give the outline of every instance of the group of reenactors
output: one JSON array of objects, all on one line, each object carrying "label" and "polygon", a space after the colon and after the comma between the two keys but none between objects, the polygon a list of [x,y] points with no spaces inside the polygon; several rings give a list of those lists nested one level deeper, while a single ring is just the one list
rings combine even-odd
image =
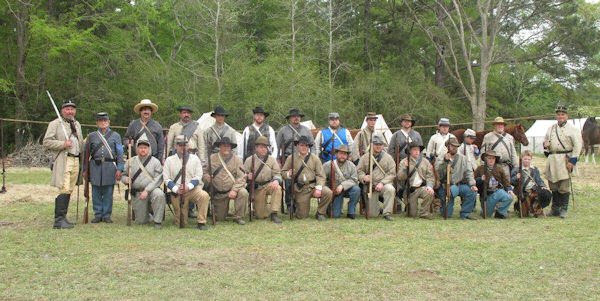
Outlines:
[{"label": "group of reenactors", "polygon": [[[195,218],[199,229],[205,230],[209,220],[223,221],[229,218],[242,226],[248,213],[251,218],[268,218],[275,223],[281,223],[280,213],[287,209],[291,216],[301,219],[310,216],[312,198],[318,199],[315,219],[339,218],[342,214],[344,199],[348,197],[347,218],[354,219],[361,213],[368,219],[380,216],[389,221],[404,207],[409,217],[433,219],[433,212],[438,212],[445,217],[452,217],[455,197],[460,197],[460,218],[474,220],[478,193],[483,217],[507,218],[518,186],[530,204],[529,210],[537,217],[545,217],[544,208],[552,203],[550,215],[566,217],[571,187],[571,174],[581,150],[581,136],[575,128],[566,122],[568,116],[566,107],[560,105],[556,110],[557,124],[549,128],[544,145],[548,159],[545,173],[550,185],[542,181],[539,169],[531,164],[532,154],[526,150],[518,157],[513,136],[504,131],[505,121],[501,116],[493,121],[494,130],[484,136],[481,150],[474,144],[477,133],[469,128],[465,131],[462,143],[450,132],[450,120],[442,117],[438,123],[438,132],[429,139],[426,149],[420,134],[414,129],[415,121],[409,114],[401,115],[401,128],[388,139],[374,128],[379,115],[370,112],[365,117],[367,126],[352,137],[349,130],[341,126],[339,113],[328,114],[328,127],[319,131],[314,140],[310,129],[300,123],[304,116],[298,109],[292,109],[286,117],[287,123],[276,132],[266,121],[269,113],[259,106],[253,110],[254,122],[243,130],[240,141],[236,131],[226,123],[228,113],[218,105],[212,113],[216,123],[204,130],[192,117],[193,109],[186,105],[178,107],[180,121],[172,125],[165,138],[162,126],[151,117],[159,108],[147,98],[134,106],[134,112],[141,116],[130,123],[123,138],[110,128],[109,115],[103,112],[96,115],[98,129],[83,139],[80,123],[75,119],[76,104],[70,100],[62,103],[61,116],[50,123],[43,141],[44,146],[54,152],[51,184],[60,190],[55,202],[54,229],[71,228],[75,225],[66,218],[72,191],[85,177],[92,186],[93,223],[111,223],[114,187],[119,181],[128,186],[134,221],[141,224],[151,223],[161,229],[167,207],[173,213],[176,224],[186,224],[188,218]],[[515,210],[522,212],[525,207],[515,205]],[[58,130],[65,124],[67,131]]]}]

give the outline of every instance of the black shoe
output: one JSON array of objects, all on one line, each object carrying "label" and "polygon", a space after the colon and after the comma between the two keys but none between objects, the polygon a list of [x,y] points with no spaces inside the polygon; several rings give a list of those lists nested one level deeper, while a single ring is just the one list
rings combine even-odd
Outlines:
[{"label": "black shoe", "polygon": [[100,217],[94,217],[91,222],[92,223],[99,223],[103,221],[104,220]]},{"label": "black shoe", "polygon": [[154,228],[157,229],[162,229],[162,224],[160,223],[154,223]]},{"label": "black shoe", "polygon": [[394,219],[391,215],[387,214],[388,215],[384,215],[383,218],[387,221],[393,221]]},{"label": "black shoe", "polygon": [[356,218],[355,215],[356,214],[347,214],[347,218],[350,219],[354,220]]},{"label": "black shoe", "polygon": [[327,219],[328,218],[324,215],[317,212],[315,215],[315,218],[319,221],[323,221]]},{"label": "black shoe", "polygon": [[470,216],[466,216],[465,219],[472,220],[477,220],[477,218],[473,216],[469,215]]},{"label": "black shoe", "polygon": [[75,227],[71,224],[69,224],[65,222],[64,218],[60,217],[61,218],[55,218],[53,229],[69,229]]},{"label": "black shoe", "polygon": [[504,215],[499,213],[500,212],[495,212],[494,217],[494,218],[501,219],[507,219],[507,216]]},{"label": "black shoe", "polygon": [[206,225],[207,224],[202,223],[198,223],[197,226],[198,229],[201,230],[206,230],[208,229]]},{"label": "black shoe", "polygon": [[104,217],[103,220],[103,222],[108,223],[113,223],[113,222],[110,217]]},{"label": "black shoe", "polygon": [[271,213],[270,217],[271,221],[277,224],[283,223],[282,222],[282,221],[278,216],[276,212],[272,212],[274,213]]},{"label": "black shoe", "polygon": [[237,218],[239,219],[235,219],[235,222],[239,225],[244,225],[247,223],[241,218]]},{"label": "black shoe", "polygon": [[420,218],[429,220],[433,220],[434,218],[432,216],[428,215],[424,216],[420,216]]},{"label": "black shoe", "polygon": [[70,222],[65,216],[64,220],[67,224],[74,225],[76,224],[72,222]]}]

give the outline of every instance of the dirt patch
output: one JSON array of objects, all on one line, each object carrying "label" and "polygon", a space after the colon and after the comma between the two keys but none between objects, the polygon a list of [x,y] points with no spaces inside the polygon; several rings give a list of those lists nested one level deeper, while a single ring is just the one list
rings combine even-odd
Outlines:
[{"label": "dirt patch", "polygon": [[410,275],[415,277],[416,278],[438,278],[439,276],[439,272],[426,269],[421,269],[417,270],[413,270],[406,272]]},{"label": "dirt patch", "polygon": [[17,203],[23,203],[36,202],[49,203],[53,202],[57,194],[57,189],[48,185],[38,185],[8,184],[7,187],[7,192],[0,194],[0,206],[4,206]]},{"label": "dirt patch", "polygon": [[[572,178],[574,186],[587,186],[598,185],[600,182],[600,164],[595,165],[591,162],[587,162],[579,161],[577,164],[577,172]],[[533,165],[539,168],[542,178],[547,182],[545,175],[546,162],[546,158],[534,157],[533,160]]]}]

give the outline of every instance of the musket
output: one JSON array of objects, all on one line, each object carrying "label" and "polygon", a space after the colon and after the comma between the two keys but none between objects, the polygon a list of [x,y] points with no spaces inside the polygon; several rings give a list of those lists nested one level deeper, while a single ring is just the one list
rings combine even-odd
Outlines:
[{"label": "musket", "polygon": [[252,155],[251,160],[251,167],[252,177],[250,185],[250,193],[249,212],[249,221],[253,220],[254,211],[255,191],[255,155]]},{"label": "musket", "polygon": [[519,173],[517,192],[517,198],[519,209],[520,214],[520,218],[524,218],[524,212],[522,204],[524,197],[523,189],[524,189],[523,185],[522,172],[522,157],[519,157],[519,166],[518,175]]},{"label": "musket", "polygon": [[[282,184],[282,190],[284,193],[281,194],[281,213],[284,214],[285,214],[285,183],[284,181]],[[280,167],[282,167],[283,166],[285,162],[284,158],[285,154],[285,143],[282,143],[281,154],[279,158]]]},{"label": "musket", "polygon": [[294,198],[295,178],[294,172],[295,154],[295,149],[294,151],[295,145],[294,136],[292,136],[292,142],[291,163],[291,183],[289,191],[290,195],[290,201],[289,216],[291,221],[293,218],[295,206],[294,202],[295,202]]},{"label": "musket", "polygon": [[[336,181],[335,177],[336,177],[334,166],[334,161],[333,154],[331,155],[330,168],[330,186],[332,193],[332,199],[335,197],[336,193],[336,187],[335,185]],[[330,203],[330,208],[329,217],[332,218],[333,218],[333,202]]]},{"label": "musket", "polygon": [[79,213],[79,209],[80,193],[80,188],[79,186],[81,185],[77,185],[77,192],[76,209],[76,224],[78,221]]},{"label": "musket", "polygon": [[[410,178],[409,180],[410,174],[409,172],[410,168],[410,155],[407,155],[406,159],[407,159],[406,179],[405,186],[406,193],[406,197],[405,202],[406,200],[405,209],[406,213],[407,211],[407,216],[410,212],[409,211],[410,204],[409,202],[410,192]],[[396,151],[399,152],[399,145],[396,146]],[[409,145],[406,146],[409,147]],[[416,164],[415,167],[416,169]]]},{"label": "musket", "polygon": [[[169,209],[173,216],[175,215],[173,209],[171,205],[171,198],[170,198],[167,185],[163,183],[163,192],[166,197],[166,205]],[[166,140],[164,144],[164,149],[162,161],[162,164],[163,166],[166,161],[167,156],[168,158],[168,150]],[[166,138],[168,132],[169,131],[164,131],[163,134]]]},{"label": "musket", "polygon": [[[212,168],[211,159],[212,151],[209,151],[207,158],[208,171],[210,180],[209,185],[209,195],[210,197],[209,206],[211,213],[211,219],[212,225],[215,225],[216,221],[214,207],[213,202],[214,194],[214,190]],[[210,146],[212,149],[212,140]]]},{"label": "musket", "polygon": [[7,191],[5,183],[6,181],[5,159],[5,153],[3,128],[4,124],[3,125],[3,120],[0,120],[0,144],[1,150],[0,154],[2,163],[2,187],[0,191],[0,193],[4,193]]},{"label": "musket", "polygon": [[373,161],[372,163],[373,155],[373,139],[374,133],[372,133],[371,138],[369,149],[369,176],[370,178],[368,191],[367,195],[367,199],[365,203],[365,216],[368,221],[369,218],[369,209],[372,196],[373,186]]},{"label": "musket", "polygon": [[[451,171],[451,167],[450,162],[447,162],[446,169],[446,185],[445,189],[446,195],[445,199],[446,198],[444,206],[444,213],[443,218],[447,220],[448,214],[448,208],[451,198],[450,181]],[[454,159],[458,161],[458,157]]]},{"label": "musket", "polygon": [[[126,193],[127,197],[126,199],[127,201],[127,226],[131,226],[132,214],[132,197],[131,193],[132,185],[132,174],[131,169],[132,161],[130,161],[128,165],[128,175],[129,179],[128,188]],[[132,139],[128,139],[128,156],[131,160],[132,154]],[[140,168],[142,168],[141,165]]]},{"label": "musket", "polygon": [[85,153],[85,173],[84,193],[85,201],[86,202],[83,217],[83,223],[87,225],[89,217],[88,215],[89,205],[89,198],[90,200],[89,191],[89,176],[90,178],[89,169],[90,162],[89,158],[90,154],[89,146],[89,142],[90,141],[86,142]]},{"label": "musket", "polygon": [[[395,150],[395,168],[396,176],[398,173],[400,158],[399,151],[399,147],[400,146],[396,145]],[[397,197],[395,192],[394,199],[394,203],[393,212],[395,215],[397,212],[397,208],[398,202]],[[397,177],[395,177],[394,180],[395,191],[396,193],[399,186]],[[408,200],[406,200],[406,204],[408,204]],[[408,157],[407,155],[407,159],[408,161]]]},{"label": "musket", "polygon": [[[186,186],[186,166],[187,162],[186,157],[187,153],[185,145],[183,148],[182,155],[181,179],[181,187],[185,192]],[[183,228],[185,227],[184,220],[184,212],[183,214],[184,208],[184,193],[179,194],[179,228]]]},{"label": "musket", "polygon": [[483,207],[482,206],[483,215],[483,219],[486,219],[487,215],[487,207],[486,203],[487,195],[487,191],[489,180],[489,175],[487,167],[484,161],[484,163],[483,167],[485,180],[483,181],[482,190],[483,190],[481,195],[482,199]]},{"label": "musket", "polygon": [[575,208],[575,197],[573,188],[572,181],[571,173],[567,173],[569,174],[569,182],[571,193],[571,197],[573,208]]}]

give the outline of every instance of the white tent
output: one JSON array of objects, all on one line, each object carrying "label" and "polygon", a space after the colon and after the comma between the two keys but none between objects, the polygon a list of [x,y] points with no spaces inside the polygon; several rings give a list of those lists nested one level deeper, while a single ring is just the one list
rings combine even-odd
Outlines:
[{"label": "white tent", "polygon": [[311,121],[313,120],[308,120],[300,122],[300,124],[305,126],[310,130],[316,129],[316,128],[313,122]]},{"label": "white tent", "polygon": [[[379,134],[383,134],[385,142],[389,144],[389,142],[393,134],[391,130],[389,128],[383,117],[383,115],[379,114],[377,116],[377,120],[375,126],[375,133]],[[365,117],[361,126],[361,129],[363,129],[367,126],[366,117]]]},{"label": "white tent", "polygon": [[[199,128],[204,131],[205,130],[209,128],[215,123],[215,119],[211,116],[212,112],[211,110],[211,112],[203,113],[201,117],[197,120],[199,124]],[[240,132],[236,130],[236,142],[238,145],[242,145],[243,141],[243,137],[241,133]]]},{"label": "white tent", "polygon": [[[525,134],[529,141],[529,146],[522,146],[521,151],[528,150],[539,154],[544,152],[543,144],[547,130],[558,121],[554,120],[536,120],[532,126],[527,130]],[[580,130],[582,129],[585,122],[586,118],[581,118],[579,119],[569,119],[567,122],[571,123],[576,128]]]}]

